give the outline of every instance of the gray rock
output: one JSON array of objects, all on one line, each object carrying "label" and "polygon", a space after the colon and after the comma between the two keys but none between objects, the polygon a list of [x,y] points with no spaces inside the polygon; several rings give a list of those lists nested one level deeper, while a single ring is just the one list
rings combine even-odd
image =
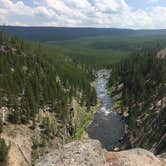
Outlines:
[{"label": "gray rock", "polygon": [[49,153],[37,160],[35,166],[166,166],[165,155],[159,156],[157,157],[152,153],[146,150],[142,149],[133,149],[125,151],[115,152],[104,152],[99,141],[87,139],[88,140],[77,141],[66,144],[61,150],[55,150],[50,153]]},{"label": "gray rock", "polygon": [[40,158],[36,163],[36,166],[108,166],[105,161],[103,150],[102,150],[100,142],[95,140],[91,140],[87,139],[87,140],[71,142],[71,143],[64,145],[63,149],[59,151],[56,150],[50,153],[45,155],[45,156]]}]

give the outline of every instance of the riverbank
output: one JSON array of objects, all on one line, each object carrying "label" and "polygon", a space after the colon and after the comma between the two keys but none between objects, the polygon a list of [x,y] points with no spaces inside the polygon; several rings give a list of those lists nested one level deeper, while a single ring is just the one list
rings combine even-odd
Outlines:
[{"label": "riverbank", "polygon": [[[129,110],[129,106],[124,105],[122,98],[123,83],[115,85],[111,87],[112,91],[111,95],[112,95],[115,101],[114,108],[124,119],[125,121],[125,133],[123,141],[124,142],[123,147],[123,149],[129,149],[138,147],[147,149],[157,155],[162,153],[165,152],[165,141],[166,135],[164,131],[165,131],[165,125],[164,127],[165,122],[166,112],[165,113],[166,103],[166,98],[158,95],[158,94],[153,95],[152,97],[145,101],[141,103],[137,102],[138,103],[132,103],[130,104],[130,108]],[[157,131],[160,130],[160,131],[157,136],[156,134],[156,130]]]},{"label": "riverbank", "polygon": [[[75,137],[77,140],[82,139],[89,138],[88,131],[87,133],[88,128],[93,121],[96,113],[99,109],[101,106],[101,102],[98,98],[97,101],[97,102],[96,106],[90,107],[90,109],[86,116],[85,121],[83,121],[81,127],[80,126],[76,132]],[[95,88],[96,90],[97,86],[97,77],[96,80],[91,83],[91,86]],[[79,108],[82,109],[84,108]]]},{"label": "riverbank", "polygon": [[[80,126],[77,130],[75,136],[75,137],[77,140],[87,138],[89,138],[87,131],[88,128],[91,123],[93,122],[94,118],[95,115],[100,106],[100,104],[101,104],[99,100],[97,101],[97,105],[93,107],[91,107],[88,113],[87,112],[83,119]],[[81,108],[80,107],[79,112],[81,111],[82,113],[82,110],[80,110],[85,108]]]},{"label": "riverbank", "polygon": [[108,92],[110,96],[114,99],[114,103],[113,107],[114,111],[115,111],[123,118],[125,122],[124,129],[124,136],[122,140],[121,140],[123,143],[121,149],[124,150],[129,149],[131,148],[131,144],[129,140],[129,127],[127,121],[127,120],[129,116],[129,112],[128,108],[124,108],[123,102],[122,99],[122,90],[124,85],[123,84],[122,82],[121,84],[117,84],[111,87],[110,88],[108,84],[108,88],[109,90]]}]

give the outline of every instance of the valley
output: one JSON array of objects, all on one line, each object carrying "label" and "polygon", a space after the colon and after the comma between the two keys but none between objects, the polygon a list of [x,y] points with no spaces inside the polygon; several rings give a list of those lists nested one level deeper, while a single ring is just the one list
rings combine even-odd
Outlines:
[{"label": "valley", "polygon": [[103,149],[110,151],[118,151],[135,148],[143,148],[152,152],[156,155],[164,154],[166,149],[165,139],[166,133],[166,102],[165,98],[166,82],[166,66],[165,51],[162,51],[166,46],[165,30],[143,31],[144,30],[100,29],[88,29],[81,28],[79,29],[65,28],[43,28],[35,34],[37,27],[6,27],[6,30],[0,31],[0,137],[0,165],[21,166],[35,165],[36,161],[43,155],[52,153],[53,148],[60,152],[64,145],[73,141],[80,140],[84,142],[88,138],[100,140]]}]

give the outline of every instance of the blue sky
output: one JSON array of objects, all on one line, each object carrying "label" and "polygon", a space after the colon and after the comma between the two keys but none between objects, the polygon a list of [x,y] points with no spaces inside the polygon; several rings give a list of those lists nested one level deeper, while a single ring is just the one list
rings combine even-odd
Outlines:
[{"label": "blue sky", "polygon": [[77,27],[112,27],[121,28],[144,29],[161,29],[166,28],[166,0],[0,0],[0,24],[3,25],[41,26],[54,26]]},{"label": "blue sky", "polygon": [[138,8],[145,9],[151,6],[155,6],[153,7],[158,6],[166,6],[166,0],[126,0],[127,3],[135,8]]},{"label": "blue sky", "polygon": [[[22,0],[22,2],[26,5],[34,7],[32,6],[34,6],[33,1],[34,0]],[[16,3],[17,2],[20,0],[12,0],[12,2]]]},{"label": "blue sky", "polygon": [[[126,2],[130,5],[135,8],[141,8],[145,9],[150,6],[160,5],[161,6],[166,6],[166,0],[126,0]],[[25,3],[24,4],[31,6],[35,6],[34,4],[34,0],[23,0],[21,1]],[[21,0],[11,0],[15,3],[19,1]],[[88,0],[89,2],[93,2],[93,0]]]}]

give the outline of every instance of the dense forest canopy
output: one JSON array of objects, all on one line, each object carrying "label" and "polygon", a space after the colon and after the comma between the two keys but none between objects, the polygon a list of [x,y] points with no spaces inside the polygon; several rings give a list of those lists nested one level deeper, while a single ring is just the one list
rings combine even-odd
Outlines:
[{"label": "dense forest canopy", "polygon": [[166,34],[166,30],[137,30],[127,29],[105,28],[74,28],[52,27],[23,27],[5,26],[1,27],[6,33],[23,38],[29,40],[38,41],[43,42],[49,44],[49,54],[52,60],[54,59],[52,52],[56,51],[57,52],[67,56],[72,59],[74,63],[78,63],[92,71],[92,69],[101,68],[109,68],[111,64],[118,63],[122,59],[126,57],[131,55],[131,53],[135,52],[139,52],[143,48],[154,48],[152,47],[164,48],[166,45],[166,40],[165,38]]},{"label": "dense forest canopy", "polygon": [[89,69],[82,64],[78,63],[74,63],[72,59],[67,56],[65,56],[63,48],[54,47],[43,45],[36,43],[32,43],[17,39],[18,38],[6,36],[4,33],[1,33],[0,38],[1,45],[0,54],[1,59],[0,64],[1,68],[0,69],[0,93],[0,107],[7,107],[11,110],[9,116],[9,121],[13,123],[22,123],[26,124],[31,120],[35,121],[35,116],[40,112],[38,111],[46,106],[49,108],[50,112],[54,112],[56,114],[56,118],[64,123],[68,117],[68,104],[70,104],[74,98],[82,105],[87,107],[87,112],[90,107],[96,104],[96,94],[94,88],[90,84],[94,77],[93,73],[89,71]]}]

